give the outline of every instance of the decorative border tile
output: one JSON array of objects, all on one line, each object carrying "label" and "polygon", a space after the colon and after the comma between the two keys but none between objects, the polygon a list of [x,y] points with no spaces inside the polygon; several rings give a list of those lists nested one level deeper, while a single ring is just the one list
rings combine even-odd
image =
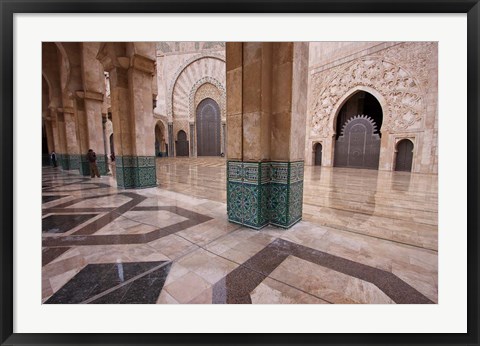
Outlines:
[{"label": "decorative border tile", "polygon": [[303,161],[291,162],[253,162],[227,161],[227,213],[229,221],[241,224],[255,229],[259,229],[269,224],[275,225],[287,229],[297,222],[301,220],[303,200],[303,181],[304,165]]},{"label": "decorative border tile", "polygon": [[[81,175],[86,176],[90,176],[90,165],[88,161],[87,156],[82,154],[81,156],[80,154],[80,161],[79,170]],[[107,173],[107,156],[103,154],[99,154],[101,155],[97,155],[97,165],[99,172],[100,175],[106,175]]]},{"label": "decorative border tile", "polygon": [[80,155],[78,154],[59,154],[58,157],[59,164],[62,168],[64,170],[72,170],[79,169],[80,165]]},{"label": "decorative border tile", "polygon": [[79,170],[81,175],[85,176],[89,176],[90,174],[90,170],[89,163],[87,157],[87,155],[81,155],[80,160],[80,165]]},{"label": "decorative border tile", "polygon": [[431,300],[394,274],[390,272],[337,256],[282,239],[278,238],[214,284],[212,292],[212,304],[252,304],[251,294],[258,285],[263,281],[290,256],[296,257],[303,260],[370,283],[376,286],[397,304],[434,304]]},{"label": "decorative border tile", "polygon": [[50,155],[48,154],[43,154],[42,157],[42,166],[51,166],[52,164],[50,159]]},{"label": "decorative border tile", "polygon": [[128,189],[135,188],[144,188],[156,186],[156,173],[155,156],[118,156],[116,159],[116,169],[117,187]]}]

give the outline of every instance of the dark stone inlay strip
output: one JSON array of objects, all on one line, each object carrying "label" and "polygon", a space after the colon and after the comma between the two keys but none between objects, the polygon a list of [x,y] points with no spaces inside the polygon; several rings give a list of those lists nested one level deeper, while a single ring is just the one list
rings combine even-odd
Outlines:
[{"label": "dark stone inlay strip", "polygon": [[69,209],[58,208],[52,207],[54,208],[45,209],[42,211],[42,215],[53,214],[63,214],[93,212],[98,213],[102,213],[111,211],[115,208],[97,207],[99,208],[67,208]]},{"label": "dark stone inlay strip", "polygon": [[397,304],[432,304],[432,301],[392,273],[330,254],[281,239],[277,239],[263,249],[214,285],[213,290],[213,303],[219,303],[246,304],[251,303],[250,293],[267,277],[290,255],[374,284]]},{"label": "dark stone inlay strip", "polygon": [[[53,209],[60,209],[69,207],[80,202],[92,199],[96,199],[100,198],[113,196],[120,195],[124,195],[133,199],[137,197],[142,197],[138,195],[133,193],[123,193],[115,194],[117,193],[113,193],[111,194],[107,194],[99,195],[84,197],[77,198],[54,206],[55,207],[43,209],[46,211],[49,211]],[[115,207],[111,207],[112,209]]]},{"label": "dark stone inlay strip", "polygon": [[138,195],[133,196],[129,196],[133,199],[127,202],[113,210],[91,223],[79,230],[74,233],[76,235],[90,235],[96,232],[103,227],[107,225],[135,206],[140,203],[148,197]]},{"label": "dark stone inlay strip", "polygon": [[75,227],[82,224],[88,220],[98,215],[99,214],[63,214],[61,215],[50,215],[42,219],[42,233],[62,233],[66,232]]},{"label": "dark stone inlay strip", "polygon": [[171,267],[172,263],[170,262],[164,266],[142,277],[137,279],[130,283],[102,297],[91,302],[93,304],[155,304],[162,290]]},{"label": "dark stone inlay strip", "polygon": [[[117,286],[124,287],[123,283],[129,280],[134,279],[131,283],[126,295],[132,301],[142,302],[142,300],[150,303],[152,299],[152,293],[158,292],[159,295],[167,276],[170,266],[164,266],[144,276],[134,278],[156,267],[166,263],[166,261],[157,261],[155,262],[111,263],[103,264],[89,264],[86,266],[46,301],[47,304],[77,304],[89,299]],[[139,285],[134,285],[137,280],[142,280]],[[130,289],[135,287],[135,290],[128,294]],[[119,299],[124,299],[123,295]],[[145,292],[151,290],[153,292]]]},{"label": "dark stone inlay strip", "polygon": [[[107,212],[107,214],[102,216],[93,222],[91,222],[75,232],[76,235],[91,235],[114,220],[119,217],[124,213],[143,201],[148,198],[137,194],[125,192],[127,193],[113,194],[109,194],[86,197],[78,198],[55,206],[51,208],[47,208],[43,210],[43,214],[54,213],[59,214],[77,212],[96,211]],[[115,196],[117,195],[123,195],[131,198],[131,200],[118,207],[106,208],[72,208],[66,209],[66,208],[83,201],[111,196]]]},{"label": "dark stone inlay strip", "polygon": [[[42,192],[64,192],[66,193],[76,191],[80,191],[95,190],[99,188],[111,188],[113,187],[109,185],[104,183],[86,183],[82,181],[78,181],[80,182],[76,182],[65,184],[52,186],[48,188],[44,188]],[[65,187],[71,185],[76,185],[74,184],[95,185],[94,187],[86,188],[75,189],[65,190],[57,190],[58,188]]]},{"label": "dark stone inlay strip", "polygon": [[[141,234],[96,235],[79,235],[77,230],[73,235],[58,237],[50,237],[43,239],[43,247],[70,246],[93,245],[133,244],[138,244],[147,243],[181,231],[212,219],[211,217],[197,213],[175,206],[158,206],[148,210],[167,210],[190,219],[165,227],[156,229],[147,233]],[[98,220],[90,223],[91,227],[96,227],[95,232],[103,226],[99,227]],[[104,216],[105,218],[113,212]],[[121,216],[119,213],[115,218]],[[111,219],[106,224],[112,221]],[[131,210],[138,210],[136,208]],[[104,222],[103,220],[100,225]]]},{"label": "dark stone inlay strip", "polygon": [[42,204],[47,203],[54,200],[60,199],[66,197],[68,197],[68,195],[42,195]]},{"label": "dark stone inlay strip", "polygon": [[51,262],[70,249],[70,247],[58,247],[54,248],[46,248],[42,250],[42,266],[44,266]]}]

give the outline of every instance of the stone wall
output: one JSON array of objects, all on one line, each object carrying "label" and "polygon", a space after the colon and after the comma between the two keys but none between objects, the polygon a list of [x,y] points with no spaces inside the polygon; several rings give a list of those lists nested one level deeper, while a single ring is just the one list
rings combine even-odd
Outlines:
[{"label": "stone wall", "polygon": [[377,98],[382,107],[383,113],[382,137],[379,170],[394,170],[396,144],[406,137],[414,142],[413,172],[428,173],[437,173],[438,101],[438,48],[436,42],[386,42],[380,43],[358,42],[335,42],[323,43],[310,43],[308,103],[305,151],[306,164],[312,165],[315,143],[321,143],[323,147],[322,165],[333,166],[336,129],[336,117],[340,109],[350,96],[360,90],[368,92]]},{"label": "stone wall", "polygon": [[[173,126],[173,144],[177,138],[178,131],[184,130],[190,142],[192,137],[195,142],[190,144],[190,156],[196,156],[196,136],[191,131],[195,126],[196,107],[205,98],[213,98],[220,106],[223,124],[226,118],[225,63],[225,44],[221,42],[157,42],[157,76],[158,92],[154,114],[155,118],[163,118]],[[164,133],[167,143],[169,142],[169,133]],[[169,154],[174,156],[175,150],[169,149]]]}]

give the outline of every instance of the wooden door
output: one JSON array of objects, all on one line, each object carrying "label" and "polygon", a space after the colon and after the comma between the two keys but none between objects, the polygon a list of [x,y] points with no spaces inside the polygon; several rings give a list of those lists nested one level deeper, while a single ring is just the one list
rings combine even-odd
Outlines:
[{"label": "wooden door", "polygon": [[344,167],[378,169],[380,149],[381,140],[378,134],[374,133],[376,126],[375,122],[367,116],[357,116],[347,121],[342,130],[341,135],[335,143],[335,158],[334,160],[335,166]]},{"label": "wooden door", "polygon": [[220,142],[220,127],[221,123],[220,114],[220,109],[217,103],[212,99],[208,98],[201,101],[197,108],[196,120],[197,138],[197,156],[219,156],[221,151]]}]

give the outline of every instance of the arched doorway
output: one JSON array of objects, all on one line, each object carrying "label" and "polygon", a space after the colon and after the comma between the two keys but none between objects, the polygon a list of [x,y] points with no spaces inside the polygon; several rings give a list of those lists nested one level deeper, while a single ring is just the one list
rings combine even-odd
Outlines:
[{"label": "arched doorway", "polygon": [[197,145],[197,156],[219,156],[221,152],[220,139],[220,130],[221,122],[220,109],[217,103],[212,98],[206,98],[200,102],[197,108],[196,115]]},{"label": "arched doorway", "polygon": [[338,112],[336,123],[336,137],[334,157],[334,165],[338,167],[366,168],[371,169],[378,169],[380,152],[381,136],[380,130],[383,122],[383,112],[380,104],[376,98],[370,93],[363,91],[358,91],[349,97]]},{"label": "arched doorway", "polygon": [[395,164],[395,171],[406,171],[411,172],[412,169],[413,155],[414,144],[408,139],[403,139],[397,143],[396,157]]},{"label": "arched doorway", "polygon": [[321,143],[317,143],[314,150],[315,152],[315,158],[314,162],[315,166],[321,166],[322,164],[322,145]]},{"label": "arched doorway", "polygon": [[158,122],[155,126],[155,155],[158,156],[163,157],[167,156],[166,142],[165,139],[165,128],[162,122]]},{"label": "arched doorway", "polygon": [[189,149],[187,137],[186,132],[182,130],[181,130],[177,133],[176,150],[176,156],[189,156]]}]

